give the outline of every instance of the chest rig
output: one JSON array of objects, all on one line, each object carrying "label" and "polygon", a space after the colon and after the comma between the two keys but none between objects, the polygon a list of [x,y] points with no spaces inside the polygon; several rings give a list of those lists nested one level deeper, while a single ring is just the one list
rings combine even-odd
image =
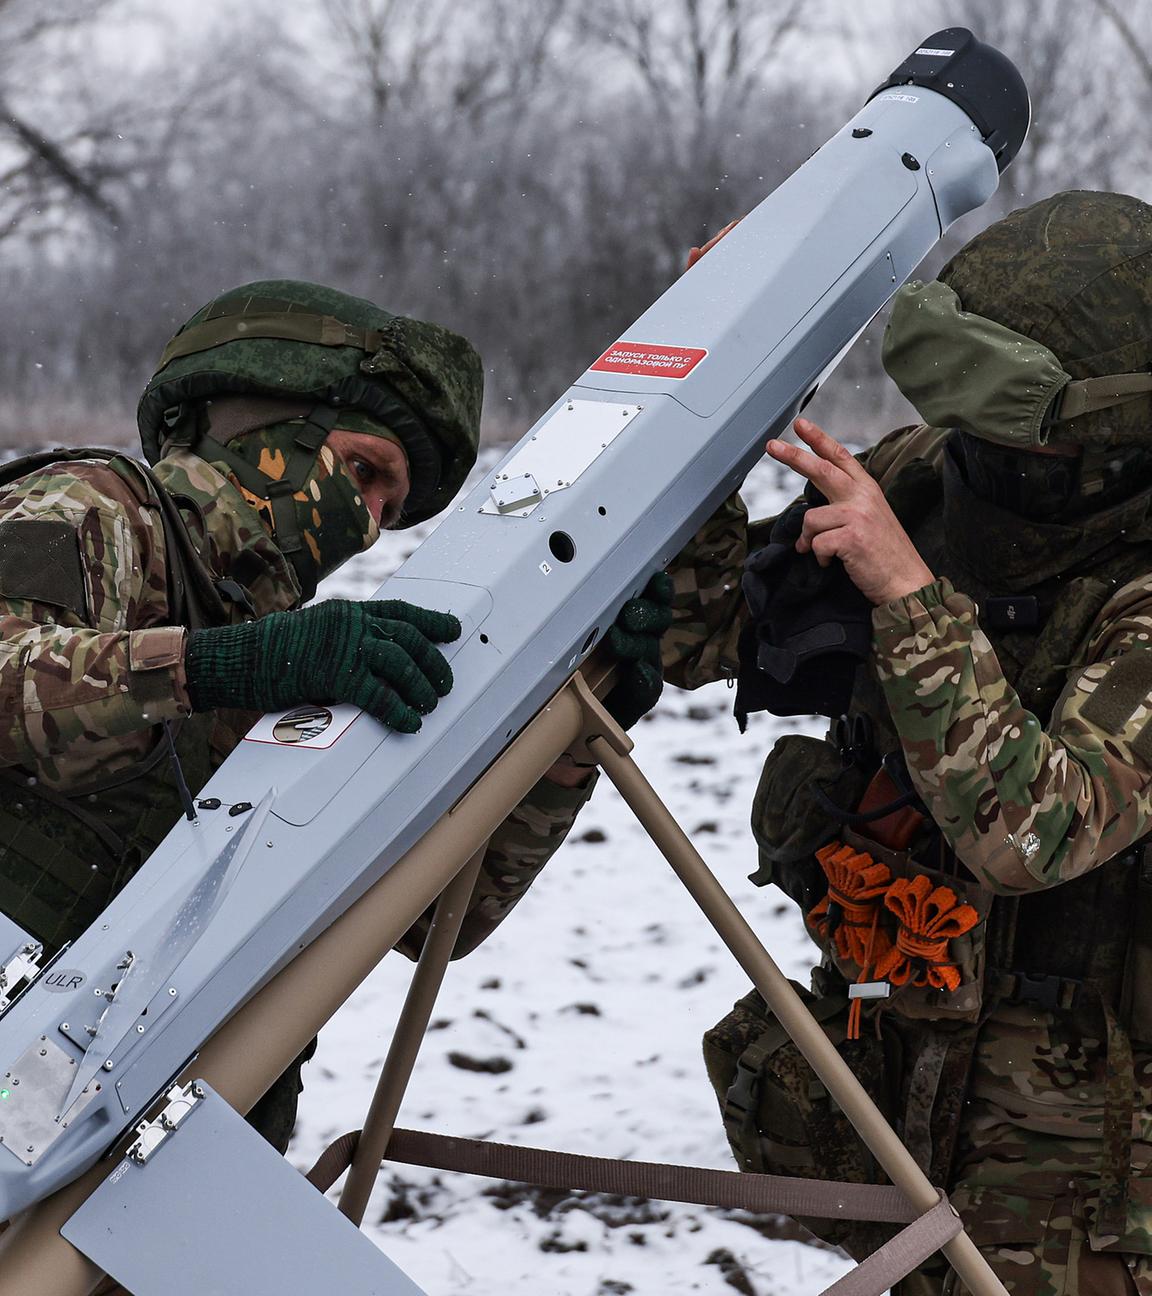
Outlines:
[{"label": "chest rig", "polygon": [[[184,807],[173,763],[194,790],[204,785],[223,755],[213,752],[214,717],[195,715],[170,726],[167,736],[158,725],[154,744],[146,756],[112,776],[61,792],[43,785],[31,769],[0,769],[0,909],[44,945],[46,957],[80,934],[126,884],[178,819]],[[164,533],[169,624],[196,628],[231,621],[230,603],[244,603],[247,594],[233,582],[218,582],[199,551],[175,501],[145,467],[135,461],[102,449],[49,450],[10,462],[0,470],[0,491],[27,475],[57,463],[102,460],[127,483],[143,507],[156,510]]]}]

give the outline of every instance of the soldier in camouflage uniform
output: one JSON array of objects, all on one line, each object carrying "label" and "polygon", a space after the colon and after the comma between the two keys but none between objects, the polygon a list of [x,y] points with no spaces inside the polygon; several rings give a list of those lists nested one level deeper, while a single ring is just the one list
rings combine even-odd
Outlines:
[{"label": "soldier in camouflage uniform", "polygon": [[[885,365],[926,422],[891,434],[857,459],[812,423],[796,421],[802,447],[771,441],[768,453],[808,479],[806,496],[777,520],[752,524],[736,498],[707,525],[674,566],[675,621],[664,642],[665,677],[683,687],[736,676],[748,711],[775,701],[839,671],[859,623],[867,633],[842,698],[801,708],[839,717],[825,741],[789,734],[769,755],[752,816],[762,865],[754,880],[780,884],[801,906],[825,959],[813,980],[819,1006],[845,997],[848,981],[890,982],[888,997],[865,1000],[854,1060],[882,1050],[891,1115],[911,1151],[958,1206],[967,1228],[1013,1296],[1152,1293],[1152,872],[1141,845],[1152,829],[1152,207],[1119,194],[1064,193],[1016,213],[976,237],[931,284],[910,283],[898,294],[885,341]],[[804,1147],[803,1122],[762,1105],[750,1133],[746,1107],[732,1109],[736,1057],[763,1006],[746,1001],[708,1036],[709,1069],[742,1167],[815,1174],[827,1149]],[[963,1291],[941,1261],[903,1281],[900,1296]],[[778,585],[767,592],[755,582],[767,554]],[[839,846],[854,870],[850,878],[834,872]],[[840,1012],[835,1040],[852,1036]]]},{"label": "soldier in camouflage uniform", "polygon": [[[0,746],[0,908],[53,953],[82,932],[135,873],[181,814],[180,776],[195,795],[261,712],[308,702],[354,702],[394,728],[411,732],[451,687],[451,671],[436,645],[459,636],[456,618],[399,603],[330,601],[302,609],[320,579],[377,539],[381,525],[410,525],[441,511],[455,495],[475,460],[482,388],[481,360],[465,339],[438,326],[391,315],[368,302],[312,284],[276,280],[236,288],[199,311],[170,343],[141,401],[138,419],[150,471],[132,459],[97,451],[51,452],[6,466],[0,481]],[[565,834],[591,789],[586,773],[566,767],[541,782],[491,839],[458,953],[474,947],[505,916]],[[272,1143],[287,1147],[299,1090],[297,1064],[264,1098],[250,1118]],[[616,702],[645,710],[659,690],[659,668],[642,662],[622,683]],[[414,957],[424,934],[418,925],[402,945]]]}]

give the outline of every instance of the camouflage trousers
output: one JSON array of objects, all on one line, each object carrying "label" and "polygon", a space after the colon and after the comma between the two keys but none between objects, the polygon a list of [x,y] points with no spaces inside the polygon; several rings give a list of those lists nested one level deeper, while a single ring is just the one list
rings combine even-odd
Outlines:
[{"label": "camouflage trousers", "polygon": [[[956,1181],[950,1195],[970,1235],[1011,1296],[1152,1296],[1152,1226],[1144,1201],[1147,1146],[1137,1141],[1129,1197],[1129,1228],[1124,1240],[1133,1250],[1093,1250],[1096,1187],[1101,1145],[1099,1139],[1025,1130],[1007,1111],[986,1099],[972,1097],[967,1103],[957,1155]],[[893,1296],[968,1296],[968,1290],[942,1258],[938,1257],[897,1286]]]},{"label": "camouflage trousers", "polygon": [[[1011,1296],[1148,1296],[1152,1291],[1152,1267],[1148,1257],[1092,1252],[1083,1232],[1071,1227],[1064,1229],[1056,1228],[1039,1243],[980,1247],[981,1252]],[[909,1276],[893,1289],[893,1296],[970,1296],[966,1287],[942,1259]]]}]

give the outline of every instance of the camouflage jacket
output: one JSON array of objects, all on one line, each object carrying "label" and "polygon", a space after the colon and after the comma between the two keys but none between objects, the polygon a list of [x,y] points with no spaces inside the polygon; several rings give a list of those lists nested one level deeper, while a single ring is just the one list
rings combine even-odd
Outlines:
[{"label": "camouflage jacket", "polygon": [[[53,464],[17,481],[0,496],[0,765],[20,767],[50,788],[65,793],[133,766],[157,747],[159,722],[188,714],[183,665],[184,627],[170,624],[165,535],[157,509],[103,461]],[[299,596],[293,571],[236,488],[211,465],[186,451],[175,451],[156,464],[155,474],[178,502],[194,542],[216,577],[236,579],[247,591],[258,616],[292,606]],[[460,953],[475,946],[510,910],[562,840],[592,788],[569,791],[544,780],[493,836],[466,922]],[[256,717],[250,714],[217,712],[211,730],[210,766],[218,767]],[[245,614],[233,604],[234,620]]]},{"label": "camouflage jacket", "polygon": [[[1046,722],[1035,715],[1009,681],[973,598],[944,577],[873,611],[873,654],[855,695],[900,744],[917,791],[954,854],[986,890],[1042,909],[1048,946],[1057,949],[1061,919],[1082,925],[1083,890],[1106,864],[1152,831],[1152,574],[1101,590],[1093,619],[1068,635],[1056,693]],[[1109,1056],[1111,1030],[1097,1003],[1075,1012],[1002,1004],[981,1027],[976,1044],[956,1166],[960,1182],[953,1199],[978,1237],[1023,1241],[1042,1228],[1056,1194],[1073,1194],[1087,1217],[1093,1245],[1152,1255],[1152,1151],[1152,1032],[1133,1032],[1134,1067]],[[666,678],[687,689],[739,673],[738,640],[748,617],[740,583],[744,558],[767,541],[770,523],[750,523],[740,498],[734,496],[700,531],[674,565],[675,619],[664,645]],[[1125,1223],[1106,1231],[1098,1227],[1106,1149],[1106,1114],[1126,1104],[1133,1118],[1128,1193]],[[920,427],[891,434],[861,457],[887,491],[903,468],[915,460],[939,463],[945,433]],[[1152,1004],[1152,980],[1136,989]],[[1122,920],[1138,926],[1136,912]]]}]

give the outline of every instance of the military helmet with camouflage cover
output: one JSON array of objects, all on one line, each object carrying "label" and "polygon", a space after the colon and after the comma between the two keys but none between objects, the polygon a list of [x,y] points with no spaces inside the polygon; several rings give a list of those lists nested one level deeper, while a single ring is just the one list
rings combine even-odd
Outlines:
[{"label": "military helmet with camouflage cover", "polygon": [[[884,366],[930,425],[957,428],[953,453],[968,466],[970,483],[997,502],[1038,518],[1096,511],[1149,485],[1152,471],[1152,206],[1118,193],[1073,191],[1055,195],[1009,215],[975,237],[949,261],[934,284],[909,283],[897,294],[884,343]],[[1049,445],[1065,456],[1036,456],[1035,451]]]},{"label": "military helmet with camouflage cover", "polygon": [[249,283],[219,296],[193,315],[167,346],[138,406],[138,422],[145,455],[154,464],[170,441],[178,438],[194,447],[199,436],[190,410],[206,401],[227,396],[294,398],[363,413],[389,430],[405,449],[412,484],[401,525],[411,525],[441,512],[461,486],[476,458],[484,374],[478,354],[465,338],[438,325],[392,314],[368,301],[330,288],[293,279]]},{"label": "military helmet with camouflage cover", "polygon": [[[965,312],[982,316],[1050,349],[1074,381],[1148,372],[1152,363],[1152,206],[1134,197],[1110,192],[1070,191],[1058,194],[1013,213],[976,236],[946,264],[938,278],[957,294]],[[1064,420],[1051,430],[1051,441],[1065,444],[1094,446],[1149,443],[1152,426],[1152,396],[1146,393],[1134,399]]]}]

